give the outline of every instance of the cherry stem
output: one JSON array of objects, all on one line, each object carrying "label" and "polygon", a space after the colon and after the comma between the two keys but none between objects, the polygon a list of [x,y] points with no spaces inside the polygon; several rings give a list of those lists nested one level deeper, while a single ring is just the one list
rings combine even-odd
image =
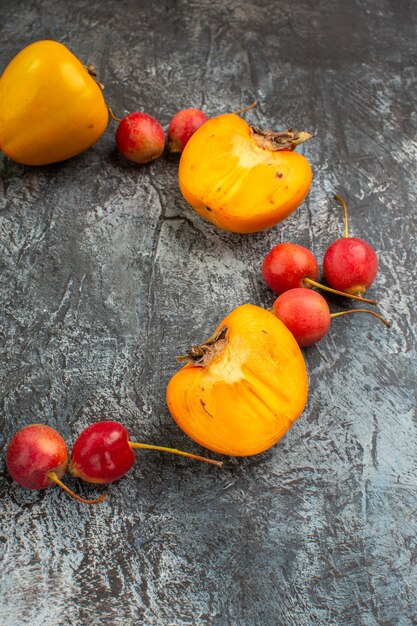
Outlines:
[{"label": "cherry stem", "polygon": [[253,103],[246,107],[237,111],[235,111],[231,114],[235,114],[236,115],[244,113],[253,108],[257,105],[257,101],[255,100]]},{"label": "cherry stem", "polygon": [[360,296],[347,293],[342,291],[336,290],[325,285],[319,283],[310,278],[306,277],[304,281],[316,287],[324,290],[338,295],[367,303],[373,305],[377,305],[377,301]]},{"label": "cherry stem", "polygon": [[87,504],[97,504],[105,500],[109,495],[105,493],[95,499],[86,499],[80,496],[74,492],[62,482],[54,471],[48,471],[48,478],[53,482],[59,486],[67,493],[78,501]]},{"label": "cherry stem", "polygon": [[129,445],[132,449],[138,448],[139,449],[143,449],[160,451],[183,456],[193,459],[205,462],[221,467],[223,464],[223,462],[218,461],[197,455],[189,453],[176,449],[154,445],[147,444],[128,441]]},{"label": "cherry stem", "polygon": [[90,76],[91,76],[102,91],[104,90],[104,84],[98,81],[97,78],[97,74],[94,66],[92,65],[84,65],[85,68]]},{"label": "cherry stem", "polygon": [[348,238],[349,234],[348,233],[348,223],[349,225],[348,219],[348,215],[347,206],[345,202],[342,197],[336,194],[337,195],[334,195],[334,199],[339,202],[340,202],[343,208],[344,212],[345,225],[344,230],[344,238]]},{"label": "cherry stem", "polygon": [[117,117],[114,113],[111,107],[107,104],[107,108],[110,116],[113,120],[120,123],[122,118]]},{"label": "cherry stem", "polygon": [[367,309],[352,309],[348,310],[330,314],[330,317],[333,318],[352,313],[357,313],[361,312],[370,314],[378,318],[379,319],[389,328],[391,327],[391,323],[382,316],[375,312],[371,310]]}]

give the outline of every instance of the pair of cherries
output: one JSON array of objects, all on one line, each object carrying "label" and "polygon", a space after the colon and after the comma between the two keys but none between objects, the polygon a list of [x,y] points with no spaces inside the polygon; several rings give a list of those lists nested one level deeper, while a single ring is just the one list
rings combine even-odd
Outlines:
[{"label": "pair of cherries", "polygon": [[[120,119],[113,115],[114,119],[119,122],[115,135],[115,139],[118,150],[130,161],[140,164],[144,164],[159,158],[165,149],[165,133],[160,123],[149,114],[141,112],[133,112]],[[179,111],[173,116],[169,123],[167,134],[169,153],[181,153],[192,134],[209,118],[201,110],[190,108]]]},{"label": "pair of cherries", "polygon": [[70,460],[65,441],[55,429],[43,424],[32,424],[21,429],[12,438],[6,452],[6,467],[12,479],[24,487],[35,490],[45,489],[56,483],[78,501],[89,504],[96,504],[106,499],[107,493],[95,499],[87,499],[77,495],[60,480],[68,469],[72,475],[90,483],[106,484],[117,480],[126,474],[134,464],[135,455],[133,450],[138,448],[166,452],[221,466],[221,462],[171,448],[130,441],[127,429],[120,423],[113,421],[100,421],[92,424],[81,432],[73,447]]},{"label": "pair of cherries", "polygon": [[262,268],[262,274],[266,282],[275,293],[280,294],[273,304],[273,312],[290,330],[301,347],[312,345],[324,337],[329,330],[331,318],[347,314],[362,312],[370,314],[378,318],[389,327],[390,323],[377,313],[368,309],[352,309],[331,314],[326,300],[317,291],[312,291],[313,286],[333,293],[373,305],[378,303],[374,300],[364,298],[363,294],[374,282],[378,268],[378,258],[376,252],[368,242],[355,237],[349,237],[348,226],[348,215],[346,203],[339,195],[333,197],[343,205],[345,219],[344,237],[333,242],[326,251],[323,262],[323,270],[327,285],[317,283],[319,269],[318,264],[312,252],[299,244],[287,243],[278,244],[265,257]]}]

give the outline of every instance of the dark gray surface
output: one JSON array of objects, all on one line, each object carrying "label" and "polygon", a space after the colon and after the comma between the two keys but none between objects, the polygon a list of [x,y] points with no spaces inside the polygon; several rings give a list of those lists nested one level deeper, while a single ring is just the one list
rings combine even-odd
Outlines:
[{"label": "dark gray surface", "polygon": [[[407,626],[417,623],[417,506],[414,327],[415,332],[416,82],[416,2],[379,0],[268,1],[86,2],[0,2],[1,68],[26,44],[45,37],[65,42],[77,56],[96,65],[108,100],[118,114],[143,109],[166,125],[178,108],[200,106],[210,115],[238,109],[258,98],[258,107],[246,116],[253,124],[279,129],[291,126],[314,131],[318,136],[302,148],[315,170],[309,198],[290,219],[265,233],[242,237],[217,230],[188,208],[177,187],[177,161],[164,158],[145,168],[128,164],[114,151],[114,123],[95,147],[65,164],[30,169],[0,157],[1,314],[1,438],[6,441],[24,424],[42,421],[58,428],[69,444],[90,421],[106,418],[121,420],[138,439],[202,452],[172,422],[165,404],[165,387],[177,367],[174,357],[191,344],[207,337],[225,314],[244,301],[270,307],[273,297],[260,278],[260,265],[267,250],[282,239],[311,246],[320,261],[328,244],[343,233],[341,209],[330,198],[336,190],[349,202],[352,234],[371,241],[380,255],[380,273],[369,294],[378,297],[382,311],[394,321],[390,332],[369,315],[334,320],[328,338],[305,352],[310,378],[308,409],[281,442],[260,457],[228,461],[222,470],[152,453],[138,453],[135,469],[110,489],[111,499],[96,508],[75,503],[56,487],[42,493],[25,491],[3,474],[0,481],[1,625],[31,625],[297,626],[328,625]],[[100,492],[67,478],[85,496]]]}]

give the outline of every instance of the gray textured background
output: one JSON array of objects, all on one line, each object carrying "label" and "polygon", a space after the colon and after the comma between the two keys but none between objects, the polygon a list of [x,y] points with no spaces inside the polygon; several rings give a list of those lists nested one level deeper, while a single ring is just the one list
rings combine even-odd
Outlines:
[{"label": "gray textured background", "polygon": [[[259,235],[241,236],[221,232],[203,220],[184,203],[177,185],[177,161],[165,157],[145,168],[129,164],[114,150],[114,122],[96,147],[66,163],[42,168],[22,167],[0,156],[1,320],[1,439],[4,444],[19,426],[41,421],[57,427],[70,444],[86,424],[106,417],[122,421],[137,439],[202,451],[173,424],[165,405],[165,384],[177,368],[174,357],[191,344],[207,337],[225,314],[244,301],[270,307],[273,297],[259,276],[263,257],[278,241],[294,241],[311,247],[320,261],[328,244],[343,233],[342,210],[330,198],[337,190],[350,206],[351,233],[371,241],[380,255],[380,273],[369,294],[379,299],[382,311],[394,321],[390,332],[369,315],[334,320],[328,338],[305,352],[310,378],[310,399],[304,414],[280,443],[260,457],[227,461],[223,470],[143,451],[129,475],[110,488],[110,500],[96,508],[78,504],[55,487],[44,493],[26,491],[10,481],[3,468],[0,481],[1,625],[92,625],[224,626],[417,625],[417,505],[414,329],[415,325],[417,6],[412,0],[278,0],[225,0],[28,2],[0,0],[1,69],[26,44],[45,37],[65,42],[77,56],[96,65],[108,101],[119,115],[138,109],[154,114],[165,127],[178,108],[200,106],[210,115],[235,110],[258,98],[258,107],[246,115],[253,124],[280,129],[292,126],[314,131],[318,137],[303,147],[315,174],[308,200],[285,223]],[[68,482],[86,496],[99,492],[68,478]],[[351,305],[333,299],[332,308]]]}]

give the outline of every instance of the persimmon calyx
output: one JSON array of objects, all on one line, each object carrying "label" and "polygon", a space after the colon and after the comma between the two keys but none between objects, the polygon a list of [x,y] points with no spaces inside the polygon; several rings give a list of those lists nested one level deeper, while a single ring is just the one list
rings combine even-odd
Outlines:
[{"label": "persimmon calyx", "polygon": [[286,131],[275,132],[269,129],[263,130],[255,126],[251,125],[252,136],[260,147],[271,151],[288,150],[293,150],[300,144],[314,137],[314,135],[305,131],[297,131],[291,128]]},{"label": "persimmon calyx", "polygon": [[224,349],[228,341],[228,330],[227,326],[223,326],[214,333],[211,337],[201,344],[196,345],[189,349],[185,355],[183,356],[176,357],[177,361],[181,362],[185,361],[195,365],[204,367],[209,365],[216,355]]}]

